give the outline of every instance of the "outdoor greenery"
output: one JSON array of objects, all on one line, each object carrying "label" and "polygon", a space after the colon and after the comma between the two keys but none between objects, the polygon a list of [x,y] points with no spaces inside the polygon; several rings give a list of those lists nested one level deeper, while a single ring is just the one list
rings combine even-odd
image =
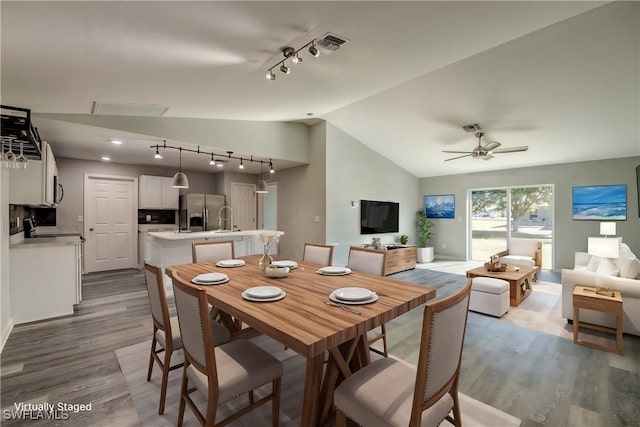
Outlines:
[{"label": "outdoor greenery", "polygon": [[479,215],[490,211],[509,212],[509,207],[513,227],[516,227],[518,220],[534,210],[537,206],[551,204],[552,190],[550,186],[542,186],[540,187],[533,187],[511,188],[511,204],[508,208],[507,201],[505,190],[501,189],[491,190],[485,190],[474,192],[472,199],[472,215]]},{"label": "outdoor greenery", "polygon": [[427,218],[425,210],[423,209],[417,211],[416,216],[417,222],[418,244],[419,247],[426,247],[428,241],[432,234],[434,225],[433,221]]}]

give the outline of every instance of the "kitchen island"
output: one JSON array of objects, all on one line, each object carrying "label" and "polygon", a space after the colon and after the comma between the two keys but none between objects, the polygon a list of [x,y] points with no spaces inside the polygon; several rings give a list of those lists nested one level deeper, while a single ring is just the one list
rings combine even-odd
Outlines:
[{"label": "kitchen island", "polygon": [[[263,248],[261,237],[262,233],[275,233],[275,230],[247,230],[245,231],[209,231],[187,232],[153,232],[147,233],[150,239],[146,261],[161,268],[164,275],[164,285],[168,290],[171,286],[170,278],[164,274],[166,267],[174,265],[192,263],[192,243],[197,241],[212,240],[232,240],[234,244],[234,252],[236,257],[258,254],[262,254]],[[278,250],[278,242],[270,242],[269,254],[276,254]]]}]

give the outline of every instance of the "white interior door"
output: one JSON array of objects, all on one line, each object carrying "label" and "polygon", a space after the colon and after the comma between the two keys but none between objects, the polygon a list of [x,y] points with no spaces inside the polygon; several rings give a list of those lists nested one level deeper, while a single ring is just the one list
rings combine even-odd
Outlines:
[{"label": "white interior door", "polygon": [[239,183],[231,183],[231,206],[233,210],[233,224],[237,226],[239,230],[247,230],[256,229],[256,201],[255,184]]},{"label": "white interior door", "polygon": [[130,268],[135,268],[137,264],[137,192],[138,186],[137,177],[102,176],[85,174],[84,191],[84,224],[85,250],[85,272],[92,272]]}]

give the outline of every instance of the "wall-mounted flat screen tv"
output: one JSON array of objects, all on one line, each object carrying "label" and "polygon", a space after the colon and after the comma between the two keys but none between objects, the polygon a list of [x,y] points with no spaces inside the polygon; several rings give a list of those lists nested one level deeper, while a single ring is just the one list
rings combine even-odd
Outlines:
[{"label": "wall-mounted flat screen tv", "polygon": [[364,200],[360,200],[361,218],[360,224],[361,234],[371,234],[399,232],[399,203],[395,202]]}]

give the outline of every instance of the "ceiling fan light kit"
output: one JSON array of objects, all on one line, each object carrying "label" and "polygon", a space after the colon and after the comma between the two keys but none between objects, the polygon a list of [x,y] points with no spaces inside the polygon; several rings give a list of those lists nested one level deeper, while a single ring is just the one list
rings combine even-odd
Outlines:
[{"label": "ceiling fan light kit", "polygon": [[495,153],[496,154],[508,153],[528,151],[528,146],[523,146],[499,148],[502,143],[495,141],[491,141],[483,145],[482,142],[482,137],[486,134],[480,130],[482,129],[479,124],[475,123],[461,127],[467,132],[476,131],[475,135],[478,139],[478,145],[471,151],[455,151],[445,150],[444,153],[449,153],[462,154],[462,155],[447,159],[444,161],[449,161],[467,157],[471,157],[475,159],[489,160],[493,158]]}]

